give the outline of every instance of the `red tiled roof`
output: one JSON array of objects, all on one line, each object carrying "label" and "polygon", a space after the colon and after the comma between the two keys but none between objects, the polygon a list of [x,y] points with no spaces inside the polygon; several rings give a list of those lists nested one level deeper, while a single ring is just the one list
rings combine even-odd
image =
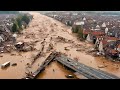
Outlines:
[{"label": "red tiled roof", "polygon": [[90,30],[85,30],[84,29],[83,34],[89,34],[90,32]]},{"label": "red tiled roof", "polygon": [[117,50],[112,49],[111,48],[110,53],[114,54],[117,53]]},{"label": "red tiled roof", "polygon": [[118,38],[114,37],[107,37],[104,39],[109,40],[118,40]]},{"label": "red tiled roof", "polygon": [[102,40],[103,45],[106,45],[108,43],[107,40]]},{"label": "red tiled roof", "polygon": [[104,35],[106,33],[103,32],[94,31],[90,34],[97,36],[98,35]]},{"label": "red tiled roof", "polygon": [[96,38],[101,38],[101,36],[96,36]]}]

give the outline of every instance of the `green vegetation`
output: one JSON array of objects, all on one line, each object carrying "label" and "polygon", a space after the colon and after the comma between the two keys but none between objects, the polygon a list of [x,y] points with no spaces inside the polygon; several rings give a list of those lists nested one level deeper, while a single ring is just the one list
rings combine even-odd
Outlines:
[{"label": "green vegetation", "polygon": [[72,31],[73,33],[77,33],[79,38],[84,39],[83,34],[83,30],[81,26],[80,25],[78,26],[74,26],[72,27]]},{"label": "green vegetation", "polygon": [[21,19],[23,21],[27,24],[29,24],[30,20],[29,16],[25,15],[23,15]]},{"label": "green vegetation", "polygon": [[81,38],[83,38],[83,29],[80,27],[78,31],[78,36]]},{"label": "green vegetation", "polygon": [[71,25],[70,21],[67,21],[67,25],[70,26],[71,26]]},{"label": "green vegetation", "polygon": [[14,23],[12,27],[12,32],[19,32],[19,29],[17,23]]},{"label": "green vegetation", "polygon": [[22,27],[23,25],[26,29],[26,27],[29,23],[32,18],[32,16],[28,16],[27,14],[21,15],[23,14],[19,15],[18,16],[16,19],[12,19],[13,23],[12,30],[13,34],[15,32],[21,33],[19,32],[24,28]]},{"label": "green vegetation", "polygon": [[72,29],[73,34],[74,33],[78,33],[80,26],[73,26]]},{"label": "green vegetation", "polygon": [[20,15],[17,19],[16,17],[16,22],[18,26],[19,29],[22,29],[22,21]]}]

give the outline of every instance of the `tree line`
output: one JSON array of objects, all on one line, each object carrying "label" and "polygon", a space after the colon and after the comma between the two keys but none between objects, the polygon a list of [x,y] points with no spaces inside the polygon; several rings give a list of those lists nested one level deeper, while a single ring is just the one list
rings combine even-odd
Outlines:
[{"label": "tree line", "polygon": [[27,26],[32,19],[34,17],[31,15],[24,14],[22,15],[18,15],[18,17],[13,20],[12,32],[14,32],[12,33],[16,32],[20,33],[20,31],[27,27]]}]

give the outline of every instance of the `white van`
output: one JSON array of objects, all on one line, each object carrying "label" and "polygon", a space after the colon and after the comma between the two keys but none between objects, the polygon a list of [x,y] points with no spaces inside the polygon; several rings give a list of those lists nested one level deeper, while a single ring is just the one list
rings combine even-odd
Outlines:
[{"label": "white van", "polygon": [[5,68],[9,66],[10,66],[10,61],[6,62],[0,66],[2,67],[0,68]]}]

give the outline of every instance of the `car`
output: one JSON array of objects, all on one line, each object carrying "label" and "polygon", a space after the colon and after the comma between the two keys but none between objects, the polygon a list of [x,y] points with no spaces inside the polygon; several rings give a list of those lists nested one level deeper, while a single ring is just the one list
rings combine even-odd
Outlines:
[{"label": "car", "polygon": [[34,73],[32,76],[35,77]]},{"label": "car", "polygon": [[74,76],[72,75],[64,75],[68,78],[74,78]]},{"label": "car", "polygon": [[25,77],[27,78],[24,79],[31,79],[29,78]]},{"label": "car", "polygon": [[71,62],[69,61],[71,60],[67,59],[68,62]]}]

